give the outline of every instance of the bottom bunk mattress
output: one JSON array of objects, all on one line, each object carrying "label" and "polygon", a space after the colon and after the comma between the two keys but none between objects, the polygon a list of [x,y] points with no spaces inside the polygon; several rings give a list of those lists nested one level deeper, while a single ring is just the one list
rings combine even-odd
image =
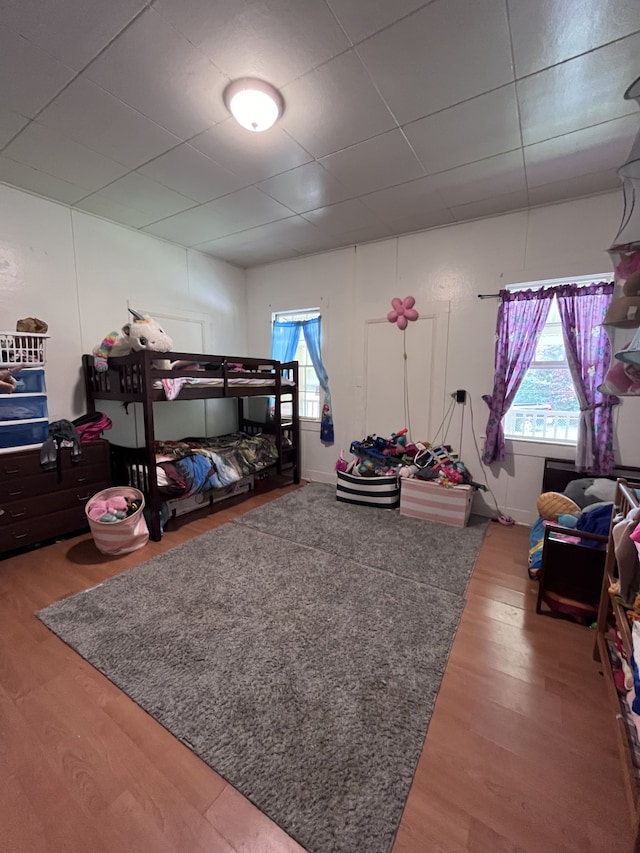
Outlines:
[{"label": "bottom bunk mattress", "polygon": [[[263,435],[249,435],[239,432],[217,437],[190,437],[175,441],[155,441],[156,471],[159,494],[164,498],[185,498],[215,489],[224,489],[249,477],[275,464],[279,458],[273,436]],[[126,464],[129,483],[148,492],[146,466],[137,454]]]}]

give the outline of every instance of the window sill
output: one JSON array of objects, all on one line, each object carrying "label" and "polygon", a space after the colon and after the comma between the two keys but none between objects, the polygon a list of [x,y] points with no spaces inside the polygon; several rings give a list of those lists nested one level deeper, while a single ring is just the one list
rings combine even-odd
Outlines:
[{"label": "window sill", "polygon": [[301,416],[300,421],[300,427],[301,431],[305,431],[319,433],[320,431],[321,424],[319,420],[303,418]]},{"label": "window sill", "polygon": [[521,443],[529,445],[536,444],[567,447],[570,448],[577,448],[577,442],[569,440],[551,439],[532,437],[513,436],[505,434],[505,440],[515,444]]}]

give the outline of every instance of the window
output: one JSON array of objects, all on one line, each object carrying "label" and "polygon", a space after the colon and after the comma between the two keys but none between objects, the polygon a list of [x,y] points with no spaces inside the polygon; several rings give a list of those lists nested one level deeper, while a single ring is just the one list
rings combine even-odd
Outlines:
[{"label": "window", "polygon": [[[304,334],[300,334],[298,345],[292,360],[298,361],[299,367],[299,411],[300,417],[319,421],[321,413],[321,403],[320,398],[321,390],[317,375],[312,363]],[[320,316],[319,310],[315,309],[284,312],[273,313],[273,321],[279,320],[287,322],[310,320]],[[282,412],[285,417],[291,415],[291,404],[283,403]]]},{"label": "window", "polygon": [[537,344],[534,358],[524,377],[511,407],[504,418],[504,437],[576,444],[580,415],[579,405],[567,362],[558,307],[554,297],[548,317]]}]

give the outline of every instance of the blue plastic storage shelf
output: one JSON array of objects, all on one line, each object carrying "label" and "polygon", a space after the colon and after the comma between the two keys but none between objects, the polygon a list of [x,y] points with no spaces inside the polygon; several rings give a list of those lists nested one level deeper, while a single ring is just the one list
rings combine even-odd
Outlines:
[{"label": "blue plastic storage shelf", "polygon": [[48,414],[47,407],[47,396],[44,394],[14,394],[0,395],[0,422],[24,420],[30,420],[46,418]]},{"label": "blue plastic storage shelf", "polygon": [[45,372],[43,368],[36,368],[32,369],[26,369],[19,371],[14,374],[17,384],[14,394],[31,393],[43,393],[46,391],[45,380]]},{"label": "blue plastic storage shelf", "polygon": [[42,419],[0,422],[0,448],[4,449],[9,448],[33,445],[38,445],[44,443],[48,435],[48,418],[42,418]]}]

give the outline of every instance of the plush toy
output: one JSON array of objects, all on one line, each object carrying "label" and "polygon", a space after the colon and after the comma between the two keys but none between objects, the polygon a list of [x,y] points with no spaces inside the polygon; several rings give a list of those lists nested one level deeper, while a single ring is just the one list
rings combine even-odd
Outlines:
[{"label": "plush toy", "polygon": [[640,394],[640,366],[614,359],[605,377],[604,382],[597,388],[601,393],[609,395],[635,395]]},{"label": "plush toy", "polygon": [[541,494],[537,500],[537,507],[539,515],[545,520],[557,522],[559,516],[566,515],[578,516],[581,511],[579,506],[572,500],[565,495],[557,492],[546,492]]},{"label": "plush toy", "polygon": [[93,351],[95,369],[99,372],[106,372],[108,365],[107,360],[110,356],[114,357],[127,355],[133,351],[149,350],[156,352],[166,352],[171,350],[173,346],[173,340],[163,330],[158,322],[133,310],[128,309],[134,318],[133,322],[123,326],[120,332],[113,332],[106,336],[100,345],[95,347]]}]

